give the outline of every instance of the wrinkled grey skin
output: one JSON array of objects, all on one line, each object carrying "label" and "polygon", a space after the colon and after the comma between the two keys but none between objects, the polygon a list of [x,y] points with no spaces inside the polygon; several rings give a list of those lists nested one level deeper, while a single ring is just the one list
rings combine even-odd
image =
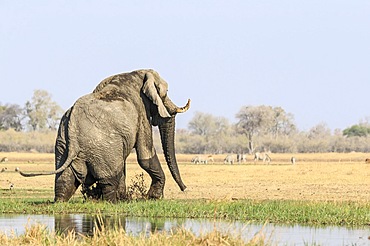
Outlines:
[{"label": "wrinkled grey skin", "polygon": [[130,73],[125,73],[112,76],[102,81],[93,92],[78,99],[74,105],[66,112],[61,120],[55,147],[55,159],[56,171],[49,173],[38,173],[28,174],[20,172],[23,176],[32,176],[56,174],[55,181],[55,201],[68,201],[80,185],[87,187],[97,182],[103,200],[114,201],[125,199],[126,189],[125,181],[126,173],[126,159],[133,148],[135,148],[139,165],[150,175],[152,181],[148,194],[149,198],[162,198],[165,181],[165,177],[153,145],[152,132],[152,125],[159,126],[162,144],[167,164],[174,179],[183,192],[186,188],[181,179],[175,155],[174,141],[175,127],[175,115],[180,112],[184,112],[189,108],[190,99],[184,108],[177,107],[167,96],[167,83],[153,70],[138,70]]}]

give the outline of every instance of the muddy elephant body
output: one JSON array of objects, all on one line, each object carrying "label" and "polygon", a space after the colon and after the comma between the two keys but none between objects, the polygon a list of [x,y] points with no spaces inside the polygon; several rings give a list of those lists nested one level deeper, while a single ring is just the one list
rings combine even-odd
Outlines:
[{"label": "muddy elephant body", "polygon": [[[56,171],[48,174],[56,174],[55,181],[55,201],[68,201],[81,183],[85,188],[96,183],[104,200],[115,201],[125,199],[126,189],[125,181],[126,173],[126,159],[133,148],[135,148],[139,165],[150,175],[152,181],[148,194],[148,198],[159,198],[163,197],[165,177],[153,145],[152,132],[152,125],[159,126],[162,144],[167,164],[174,179],[182,190],[187,189],[181,179],[176,160],[174,145],[175,117],[177,113],[186,111],[189,107],[189,103],[183,108],[178,107],[167,97],[167,84],[154,70],[139,70],[131,72],[112,76],[102,81],[92,93],[79,98],[73,106],[65,114],[61,120],[56,141],[55,150]],[[30,174],[20,173],[25,176],[35,176],[40,174]]]},{"label": "muddy elephant body", "polygon": [[[55,201],[67,201],[80,184],[88,186],[96,182],[101,190],[102,198],[108,200],[112,201],[124,199],[125,195],[125,161],[136,143],[136,134],[138,131],[140,118],[137,112],[133,109],[133,105],[124,101],[106,101],[97,99],[95,94],[91,93],[79,99],[72,108],[69,123],[69,133],[68,145],[73,147],[68,150],[69,155],[74,157],[69,166],[64,172],[56,176],[55,185]],[[164,176],[163,171],[158,173],[157,181],[157,186],[164,185]],[[68,155],[64,162],[68,161]],[[126,110],[134,112],[127,113]]]}]

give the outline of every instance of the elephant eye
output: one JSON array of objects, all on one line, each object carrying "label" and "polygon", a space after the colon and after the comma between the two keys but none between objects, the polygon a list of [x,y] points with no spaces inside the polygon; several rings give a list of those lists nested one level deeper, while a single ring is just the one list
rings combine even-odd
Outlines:
[{"label": "elephant eye", "polygon": [[163,97],[167,95],[168,89],[162,87],[158,87],[157,89],[157,93],[161,96],[159,97]]}]

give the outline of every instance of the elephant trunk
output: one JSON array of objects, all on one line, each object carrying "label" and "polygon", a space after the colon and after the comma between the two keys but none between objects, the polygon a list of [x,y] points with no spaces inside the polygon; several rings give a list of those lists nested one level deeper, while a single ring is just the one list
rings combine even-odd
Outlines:
[{"label": "elephant trunk", "polygon": [[182,192],[183,191],[187,188],[186,187],[182,181],[178,167],[178,166],[175,154],[175,148],[174,144],[175,136],[175,116],[173,115],[172,117],[164,119],[163,120],[162,124],[159,124],[159,127],[162,145],[166,161],[169,168],[171,174],[173,178],[180,188]]}]

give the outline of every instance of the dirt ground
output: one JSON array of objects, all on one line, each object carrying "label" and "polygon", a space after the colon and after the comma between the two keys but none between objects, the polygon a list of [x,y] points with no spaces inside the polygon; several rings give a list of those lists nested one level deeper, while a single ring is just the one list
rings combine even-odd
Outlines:
[{"label": "dirt ground", "polygon": [[[296,160],[295,166],[290,163],[291,154],[270,154],[272,161],[268,164],[261,162],[254,163],[250,155],[246,163],[223,164],[224,155],[214,156],[215,163],[201,164],[194,164],[190,162],[193,155],[178,155],[179,167],[183,181],[189,187],[182,193],[173,180],[162,158],[161,162],[166,175],[165,199],[201,199],[224,200],[252,199],[259,200],[304,200],[327,201],[357,201],[370,202],[370,165],[364,161],[370,154],[358,153],[339,154],[330,153],[326,154],[295,154]],[[0,189],[5,190],[9,189],[11,182],[15,189],[40,189],[53,190],[54,176],[46,176],[27,178],[21,176],[13,170],[17,167],[24,171],[54,171],[53,154],[19,153],[0,153],[0,159],[6,155],[10,161],[0,164],[0,170],[6,168],[0,175]],[[128,158],[127,171],[128,175],[126,183],[129,184],[136,175],[143,172],[136,162],[134,154]],[[149,176],[144,174],[148,187],[150,183]],[[75,195],[81,195],[78,191]]]}]

